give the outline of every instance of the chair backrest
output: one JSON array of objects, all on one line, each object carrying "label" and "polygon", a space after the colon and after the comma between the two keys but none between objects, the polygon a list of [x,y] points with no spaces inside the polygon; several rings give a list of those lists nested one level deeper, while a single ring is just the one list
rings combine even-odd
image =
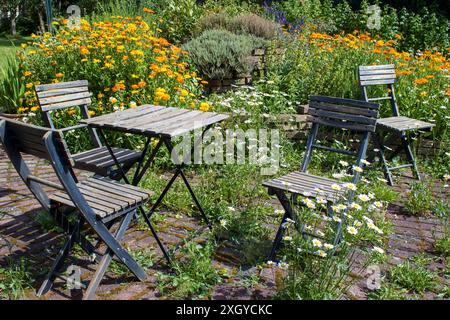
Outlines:
[{"label": "chair backrest", "polygon": [[[358,74],[359,84],[361,89],[362,97],[364,101],[371,102],[376,101],[389,100],[391,105],[393,116],[399,116],[399,112],[398,107],[395,96],[394,89],[394,84],[397,80],[396,76],[395,65],[390,64],[388,65],[358,66]],[[369,97],[367,88],[370,86],[379,86],[381,85],[385,85],[387,89],[388,95],[379,97]]]},{"label": "chair backrest", "polygon": [[[357,157],[357,166],[361,167],[366,154],[370,133],[375,132],[377,118],[378,116],[379,104],[357,100],[323,96],[311,96],[309,101],[308,114],[308,118],[313,124],[310,132],[308,136],[306,150],[300,170],[305,172],[311,160],[312,150],[316,148],[332,152],[349,155]],[[321,125],[358,132],[362,134],[359,148],[357,152],[320,145],[315,143],[318,131],[320,125]],[[359,178],[359,172],[355,170],[352,182],[356,183]]]},{"label": "chair backrest", "polygon": [[[22,154],[29,154],[41,159],[45,159],[51,161],[56,174],[61,181],[60,174],[55,167],[55,163],[59,163],[62,168],[72,176],[73,182],[72,184],[76,186],[77,179],[72,170],[73,161],[61,133],[59,131],[27,124],[9,119],[0,118],[0,139],[9,158],[19,175],[45,210],[50,210],[50,202],[47,194],[41,186],[43,185],[60,190],[66,190],[63,186],[59,184],[38,176],[33,175],[23,157]],[[56,152],[52,156],[48,150],[48,144],[50,142]]]},{"label": "chair backrest", "polygon": [[322,125],[355,131],[367,132],[375,132],[376,121],[377,121],[379,105],[375,103],[372,103],[359,100],[322,96],[311,96],[309,102],[308,117],[311,122]]},{"label": "chair backrest", "polygon": [[[90,118],[88,107],[91,103],[91,93],[89,92],[87,80],[79,80],[77,81],[65,82],[50,84],[36,85],[35,89],[43,120],[46,126],[50,128],[55,129],[51,114],[54,111],[60,109],[74,108],[75,107],[80,108],[81,116],[85,119]],[[95,147],[100,147],[101,144],[98,136],[96,130],[88,127],[89,132],[92,142]],[[79,128],[86,127],[86,125],[76,125],[70,127],[64,128],[63,131],[73,130]]]}]

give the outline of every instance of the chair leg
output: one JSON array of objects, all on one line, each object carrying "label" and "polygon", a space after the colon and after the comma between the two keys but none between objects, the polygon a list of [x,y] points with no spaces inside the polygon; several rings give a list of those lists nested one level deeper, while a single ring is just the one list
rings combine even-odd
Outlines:
[{"label": "chair leg", "polygon": [[388,181],[388,183],[391,187],[393,184],[393,178],[388,165],[385,155],[383,142],[381,138],[379,133],[375,133],[374,136],[374,141],[376,146],[379,150],[380,156],[380,161],[383,166],[384,170],[385,177]]},{"label": "chair leg", "polygon": [[271,251],[267,259],[270,261],[273,261],[276,255],[276,253],[281,243],[283,235],[285,230],[284,226],[288,218],[292,219],[293,215],[292,207],[291,206],[288,199],[284,193],[284,192],[283,192],[279,190],[275,191],[276,195],[279,200],[285,211],[273,243]]},{"label": "chair leg", "polygon": [[[83,300],[89,300],[93,299],[96,290],[104,276],[105,273],[108,267],[111,262],[114,255],[113,251],[108,247],[100,262],[96,271],[91,281],[90,282],[86,292],[84,296],[83,295]],[[129,212],[122,220],[119,227],[114,235],[115,239],[119,242],[123,237],[132,219],[134,212]]]},{"label": "chair leg", "polygon": [[37,293],[38,297],[48,292],[51,288],[58,272],[62,266],[70,251],[73,245],[77,240],[79,231],[81,227],[82,222],[78,221],[73,229],[68,236],[68,238],[56,257],[50,270],[40,288]]},{"label": "chair leg", "polygon": [[311,129],[311,131],[308,137],[305,154],[304,156],[303,163],[302,163],[300,171],[305,172],[306,172],[308,166],[311,160],[312,154],[313,145],[317,135],[319,126],[317,123],[314,123]]},{"label": "chair leg", "polygon": [[412,170],[414,175],[415,175],[416,179],[420,181],[421,179],[416,163],[410,144],[410,143],[405,133],[402,133],[401,136],[402,144],[406,154],[407,158],[409,162],[412,166]]}]

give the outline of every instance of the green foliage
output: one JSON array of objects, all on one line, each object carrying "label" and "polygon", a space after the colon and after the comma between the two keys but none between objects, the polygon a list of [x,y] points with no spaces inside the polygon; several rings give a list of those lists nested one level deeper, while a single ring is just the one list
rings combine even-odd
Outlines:
[{"label": "green foliage", "polygon": [[22,69],[17,58],[11,55],[6,57],[6,62],[1,71],[0,76],[0,112],[11,113],[16,113],[19,107],[21,107],[25,97],[25,85],[23,79],[22,73]]},{"label": "green foliage", "polygon": [[[154,250],[144,248],[142,249],[134,250],[130,252],[131,255],[140,266],[145,270],[147,270],[153,267],[155,259],[155,254]],[[113,260],[109,268],[112,272],[119,276],[128,276],[133,275],[126,266]]]},{"label": "green foliage", "polygon": [[35,217],[34,218],[35,221],[40,224],[40,225],[45,232],[55,232],[60,233],[63,231],[55,222],[55,221],[51,215],[46,211],[39,211]]},{"label": "green foliage", "polygon": [[278,35],[280,26],[276,23],[254,14],[242,14],[235,17],[231,17],[225,13],[221,12],[216,14],[210,14],[203,17],[199,22],[197,27],[200,33],[206,30],[218,29],[227,30],[236,34],[250,35],[253,36],[266,39],[273,39]]},{"label": "green foliage", "polygon": [[195,243],[190,243],[183,247],[182,251],[185,255],[182,262],[174,261],[173,267],[175,274],[168,274],[158,273],[157,278],[158,288],[161,294],[166,294],[173,298],[195,299],[207,297],[210,289],[216,284],[221,282],[221,278],[213,266],[211,261],[215,246],[213,242],[208,242],[203,245]]},{"label": "green foliage", "polygon": [[367,31],[373,35],[378,35],[382,38],[387,39],[393,38],[395,34],[401,34],[402,38],[399,42],[398,49],[405,50],[422,50],[434,48],[443,51],[450,46],[450,20],[435,10],[432,11],[425,6],[417,12],[410,11],[405,8],[397,9],[389,5],[380,5],[381,9],[381,26],[379,30],[375,29],[368,29],[367,24],[369,16],[367,9],[373,2],[365,0],[361,2],[359,8],[353,8],[348,0],[340,1],[320,0],[310,0],[300,2],[296,0],[286,0],[274,5],[285,12],[287,20],[291,22],[302,17],[308,23],[312,23],[317,31],[329,33],[351,32],[355,30]]},{"label": "green foliage", "polygon": [[404,202],[404,207],[406,211],[413,215],[423,214],[429,212],[433,207],[434,197],[431,188],[429,184],[425,182],[413,182],[409,191],[407,197]]},{"label": "green foliage", "polygon": [[368,299],[371,300],[405,300],[409,299],[408,294],[407,296],[408,290],[405,289],[394,283],[384,282],[385,281],[381,282],[383,283],[379,289],[372,291],[368,294]]},{"label": "green foliage", "polygon": [[392,268],[389,273],[390,279],[392,282],[404,288],[417,293],[422,293],[427,290],[435,288],[436,284],[436,275],[433,273],[427,270],[427,264],[430,260],[421,256],[416,256],[413,261],[407,261],[400,264]]},{"label": "green foliage", "polygon": [[26,259],[22,258],[16,260],[11,258],[7,258],[7,266],[0,266],[0,299],[19,299],[23,294],[25,289],[32,287],[32,281],[33,281],[29,263]]},{"label": "green foliage", "polygon": [[190,36],[198,20],[203,15],[203,8],[196,4],[196,0],[160,0],[156,1],[152,1],[148,7],[156,11],[157,16],[161,18],[161,23],[160,27],[163,31],[162,35],[171,41],[177,43],[185,41],[190,38]]},{"label": "green foliage", "polygon": [[253,68],[253,63],[249,58],[253,49],[260,47],[264,44],[263,40],[253,37],[241,35],[237,35],[225,30],[207,30],[198,37],[185,44],[183,48],[188,51],[192,64],[194,64],[201,74],[208,79],[218,79],[231,78],[236,75],[244,73],[249,73]]}]

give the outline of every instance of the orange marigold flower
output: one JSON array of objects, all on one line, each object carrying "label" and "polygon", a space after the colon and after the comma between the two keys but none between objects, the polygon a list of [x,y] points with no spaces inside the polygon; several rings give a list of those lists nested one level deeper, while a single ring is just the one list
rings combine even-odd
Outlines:
[{"label": "orange marigold flower", "polygon": [[117,85],[116,83],[112,89],[113,92],[116,92],[120,90],[125,90],[126,87],[125,86],[123,83],[117,83]]},{"label": "orange marigold flower", "polygon": [[425,78],[420,78],[418,79],[417,79],[413,82],[416,84],[424,84],[430,82]]},{"label": "orange marigold flower", "polygon": [[156,12],[155,11],[151,9],[147,8],[145,8],[142,10],[146,13],[152,14]]}]

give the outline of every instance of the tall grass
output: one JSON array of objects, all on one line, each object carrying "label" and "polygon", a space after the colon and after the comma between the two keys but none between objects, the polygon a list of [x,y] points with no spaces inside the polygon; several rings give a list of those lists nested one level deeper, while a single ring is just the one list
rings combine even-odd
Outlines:
[{"label": "tall grass", "polygon": [[4,60],[4,64],[0,72],[0,112],[11,113],[15,113],[22,105],[25,95],[25,85],[22,79],[21,67],[17,59],[14,55],[9,55]]}]

